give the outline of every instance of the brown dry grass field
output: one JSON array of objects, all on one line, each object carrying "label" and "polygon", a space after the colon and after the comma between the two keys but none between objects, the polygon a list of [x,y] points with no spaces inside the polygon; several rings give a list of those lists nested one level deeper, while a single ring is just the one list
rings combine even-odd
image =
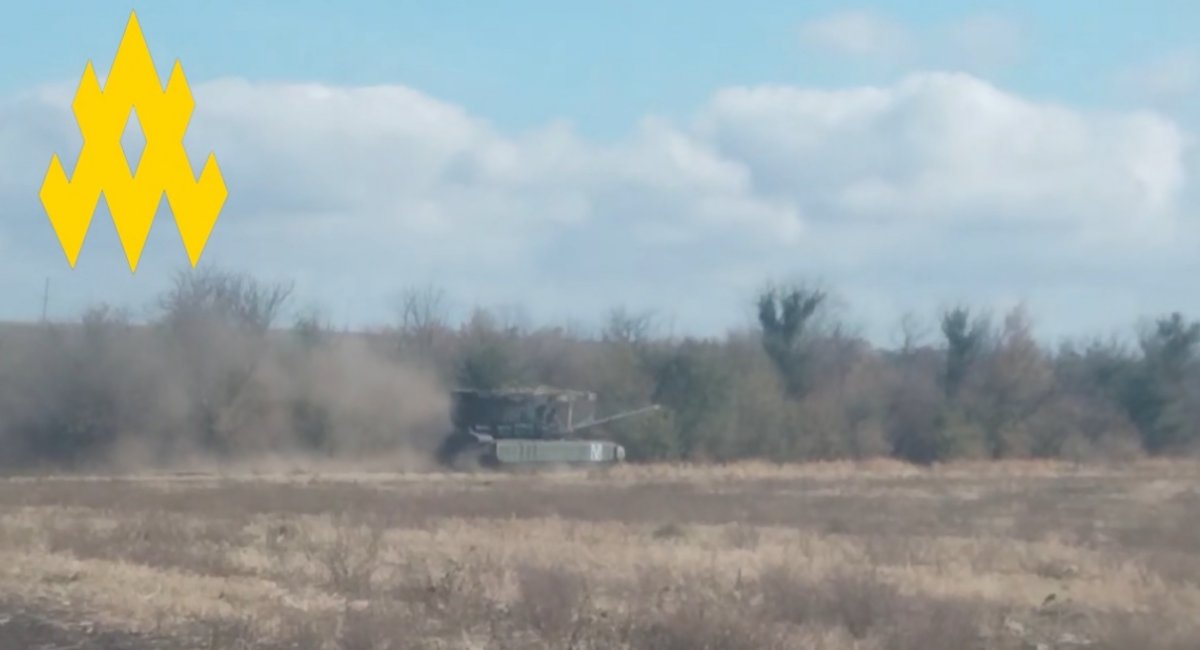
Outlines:
[{"label": "brown dry grass field", "polygon": [[604,471],[471,475],[319,471],[237,472],[153,476],[9,478],[0,483],[0,648],[169,649],[629,648],[966,650],[971,648],[1149,650],[1200,648],[1200,464],[1148,461],[1117,466],[1080,466],[1046,463],[959,464],[924,470],[893,463],[686,467],[626,466]]}]

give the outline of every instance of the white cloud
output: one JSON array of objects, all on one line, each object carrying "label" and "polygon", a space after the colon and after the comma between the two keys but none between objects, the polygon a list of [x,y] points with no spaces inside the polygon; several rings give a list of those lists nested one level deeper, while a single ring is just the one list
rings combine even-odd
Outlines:
[{"label": "white cloud", "polygon": [[911,35],[901,24],[883,15],[874,12],[859,10],[839,12],[803,23],[800,30],[802,39],[810,45],[836,53],[861,57],[885,59],[909,54],[913,46]]},{"label": "white cloud", "polygon": [[[685,330],[712,331],[741,317],[749,291],[771,277],[813,272],[845,290],[852,306],[882,328],[892,323],[878,316],[896,305],[924,309],[961,296],[985,301],[1015,293],[1055,300],[1090,287],[1115,299],[1147,298],[1153,270],[1195,263],[1182,256],[1180,197],[1186,188],[1185,135],[1172,121],[1151,113],[1098,114],[1026,100],[963,74],[920,74],[888,86],[830,90],[783,87],[728,88],[718,91],[687,125],[650,118],[613,144],[587,141],[558,123],[521,135],[505,134],[460,108],[406,87],[344,88],[222,80],[196,86],[197,109],[187,140],[194,166],[215,149],[231,194],[202,263],[220,263],[297,281],[304,294],[355,320],[387,318],[387,295],[403,285],[434,280],[464,301],[526,304],[534,318],[592,318],[610,305],[663,306]],[[64,278],[65,303],[142,296],[185,260],[176,235],[162,223],[152,235],[138,280],[129,280],[109,222],[98,221],[82,252],[80,272],[69,275],[36,200],[37,187],[52,151],[73,161],[80,140],[61,93],[35,93],[0,103],[0,195],[11,216],[0,221],[0,240],[25,256],[5,258],[6,289],[37,295],[46,274]],[[1046,321],[1080,327],[1084,306],[1049,302]],[[30,315],[29,304],[0,304],[6,315]]]},{"label": "white cloud", "polygon": [[920,62],[933,63],[934,67],[955,69],[973,73],[990,71],[1019,63],[1028,47],[1026,26],[1012,17],[996,12],[979,12],[967,14],[938,25],[919,28],[911,27],[882,13],[865,10],[844,10],[809,20],[800,24],[800,36],[803,43],[812,48],[838,55],[874,61],[894,66],[910,65]]},{"label": "white cloud", "polygon": [[1148,101],[1152,103],[1170,103],[1194,95],[1200,88],[1200,51],[1193,48],[1182,48],[1160,54],[1144,62],[1126,67],[1118,72],[1118,83],[1127,91],[1132,93],[1141,101]]},{"label": "white cloud", "polygon": [[1054,105],[1032,103],[963,74],[922,74],[909,77],[890,87],[827,91],[785,87],[731,88],[718,93],[701,120],[702,131],[724,154],[749,166],[763,191],[792,198],[808,213],[819,217],[932,222],[963,225],[983,221],[1015,225],[1058,222],[1079,233],[1131,227],[1141,229],[1146,220],[1168,220],[1183,183],[1183,133],[1170,121],[1152,114],[1088,115]]},{"label": "white cloud", "polygon": [[1019,62],[1027,48],[1025,27],[1012,18],[996,13],[987,12],[968,15],[949,24],[945,31],[945,38],[948,48],[947,57],[968,69],[989,68],[1011,65]]}]

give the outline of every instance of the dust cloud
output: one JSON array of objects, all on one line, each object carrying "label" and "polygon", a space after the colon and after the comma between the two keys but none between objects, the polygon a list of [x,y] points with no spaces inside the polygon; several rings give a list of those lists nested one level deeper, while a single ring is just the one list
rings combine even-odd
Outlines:
[{"label": "dust cloud", "polygon": [[[105,308],[92,309],[78,323],[0,326],[0,466],[7,472],[78,471],[204,471],[226,469],[276,471],[341,465],[411,471],[433,468],[432,452],[449,427],[447,389],[433,372],[399,358],[388,336],[268,326],[275,314],[264,314],[262,289],[202,278],[182,281],[160,319],[135,325],[121,313]],[[186,283],[214,283],[203,293]]]}]

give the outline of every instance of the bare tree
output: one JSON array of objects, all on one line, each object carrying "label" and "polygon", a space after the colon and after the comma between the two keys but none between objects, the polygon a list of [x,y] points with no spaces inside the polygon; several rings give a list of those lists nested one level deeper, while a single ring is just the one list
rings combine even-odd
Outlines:
[{"label": "bare tree", "polygon": [[507,303],[496,306],[492,311],[497,319],[500,329],[510,336],[518,337],[528,335],[532,329],[531,320],[526,310],[521,304]]},{"label": "bare tree", "polygon": [[246,274],[215,270],[178,272],[172,288],[161,296],[159,304],[164,313],[162,320],[183,371],[192,384],[193,414],[203,441],[209,449],[219,452],[230,451],[230,444],[249,408],[247,394],[262,360],[268,351],[268,333],[291,296],[293,288],[290,283],[263,283]]},{"label": "bare tree", "polygon": [[981,381],[975,392],[976,417],[984,429],[990,453],[996,458],[1028,453],[1034,442],[1027,437],[1039,415],[1059,394],[1050,357],[1038,346],[1032,332],[1032,324],[1025,306],[1019,304],[1004,319],[993,346],[988,350],[986,359],[981,359]]},{"label": "bare tree", "polygon": [[177,327],[200,321],[219,321],[264,335],[274,324],[293,292],[292,283],[263,283],[246,274],[207,269],[198,271],[183,271],[175,275],[172,288],[160,297],[159,305],[168,324]]},{"label": "bare tree", "polygon": [[907,310],[899,319],[896,336],[898,340],[896,344],[902,354],[907,355],[911,354],[926,342],[932,331],[932,327],[913,312]]},{"label": "bare tree", "polygon": [[601,332],[601,339],[606,342],[614,342],[630,344],[636,344],[644,342],[651,334],[654,323],[654,317],[652,312],[648,311],[633,313],[622,307],[618,307],[610,311],[606,323]]},{"label": "bare tree", "polygon": [[400,294],[397,302],[401,331],[407,334],[422,334],[446,324],[445,292],[441,289],[428,284],[422,287],[412,287],[404,289]]},{"label": "bare tree", "polygon": [[397,310],[399,318],[399,336],[398,347],[402,354],[407,353],[427,358],[432,354],[439,332],[447,328],[446,294],[443,290],[432,285],[426,285],[419,287],[409,287],[400,292],[397,301]]},{"label": "bare tree", "polygon": [[295,314],[292,330],[297,339],[306,347],[311,348],[326,342],[333,331],[333,326],[327,314],[317,306],[311,306]]}]

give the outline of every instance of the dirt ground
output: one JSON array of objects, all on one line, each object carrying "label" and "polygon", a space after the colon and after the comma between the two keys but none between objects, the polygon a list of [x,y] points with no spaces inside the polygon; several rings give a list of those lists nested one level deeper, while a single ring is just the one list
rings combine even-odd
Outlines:
[{"label": "dirt ground", "polygon": [[0,482],[0,648],[96,649],[270,648],[373,650],[400,648],[801,648],[909,650],[988,648],[1200,649],[1200,464],[1177,461],[1105,466],[1023,463],[954,465],[924,470],[896,463],[699,467],[652,466],[532,475],[387,474],[299,470],[271,473],[12,478]]}]

